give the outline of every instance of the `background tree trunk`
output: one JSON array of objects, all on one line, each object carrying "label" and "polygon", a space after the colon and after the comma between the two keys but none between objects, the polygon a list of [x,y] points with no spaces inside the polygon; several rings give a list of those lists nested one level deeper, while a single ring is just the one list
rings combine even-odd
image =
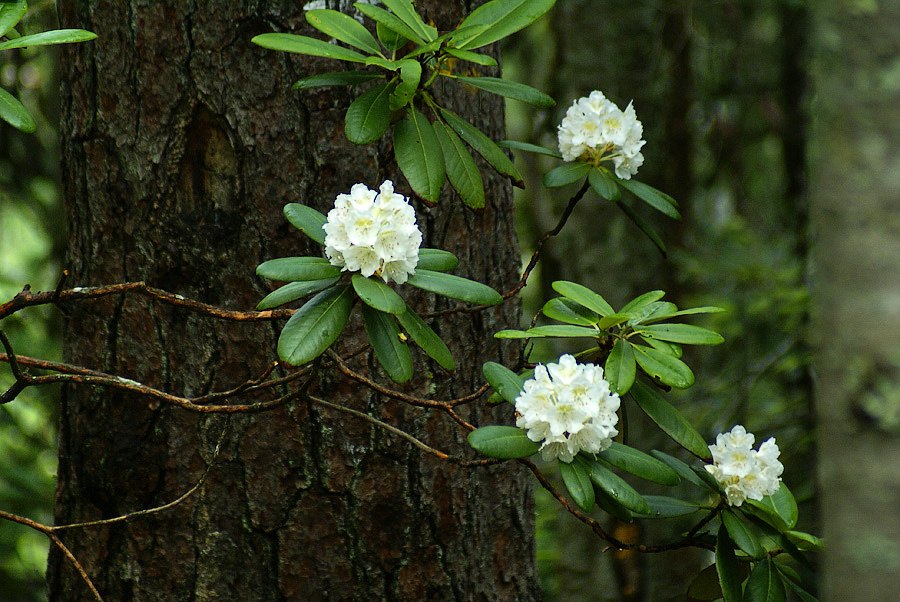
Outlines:
[{"label": "background tree trunk", "polygon": [[815,238],[814,252],[818,434],[822,519],[827,546],[824,558],[823,600],[896,600],[900,584],[900,468],[900,418],[900,260],[900,179],[900,111],[897,104],[900,6],[889,2],[811,3],[816,51],[816,93],[811,200]]},{"label": "background tree trunk", "polygon": [[[57,524],[110,517],[170,502],[192,487],[206,468],[221,436],[222,450],[205,486],[183,504],[161,513],[112,526],[67,532],[64,538],[109,601],[288,600],[535,600],[539,595],[533,561],[533,511],[529,479],[512,465],[468,470],[427,457],[406,442],[367,423],[299,401],[268,413],[230,417],[198,415],[119,392],[75,387],[63,391],[56,515]],[[276,30],[317,36],[306,24],[298,2],[83,0],[61,3],[61,26],[87,28],[101,35],[96,42],[75,47],[63,67],[62,130],[71,284],[81,286],[138,280],[195,299],[233,309],[250,309],[270,288],[253,273],[262,259],[319,252],[281,217],[284,203],[301,202],[327,212],[335,196],[361,181],[373,188],[391,176],[408,195],[386,143],[357,148],[344,140],[342,116],[352,97],[341,88],[292,93],[290,84],[303,75],[335,69],[333,61],[275,53],[249,44],[255,34]],[[273,356],[278,327],[267,323],[226,323],[127,295],[68,307],[65,360],[104,370],[189,397],[227,389],[260,375]],[[461,257],[458,272],[504,290],[516,279],[519,259],[514,237],[509,184],[486,172],[488,206],[480,216],[467,212],[449,195],[434,209],[415,204],[427,245],[447,248]],[[417,356],[415,381],[403,390],[439,398],[461,396],[479,385],[482,361],[508,359],[490,336],[496,329],[517,325],[517,308],[509,305],[440,322],[460,368],[451,376]],[[445,416],[395,403],[339,378],[323,378],[312,386],[321,395],[411,431],[431,444],[456,454],[466,448],[464,433]],[[453,107],[495,137],[503,136],[502,106],[498,100],[456,88],[440,92]],[[52,601],[91,599],[69,563],[54,551],[48,569]],[[468,2],[432,0],[418,2],[441,30],[455,26]],[[492,415],[476,403],[465,416],[476,423],[500,422],[508,407]],[[420,310],[441,309],[448,304],[429,296],[414,298]],[[374,361],[364,354],[358,364],[375,369]]]}]

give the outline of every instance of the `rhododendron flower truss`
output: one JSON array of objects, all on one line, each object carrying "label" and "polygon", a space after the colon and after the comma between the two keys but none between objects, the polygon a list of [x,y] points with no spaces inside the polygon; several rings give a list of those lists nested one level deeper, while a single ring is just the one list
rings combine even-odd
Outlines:
[{"label": "rhododendron flower truss", "polygon": [[753,449],[755,437],[741,425],[735,425],[731,431],[717,435],[715,445],[709,445],[714,464],[706,465],[705,469],[713,476],[723,489],[727,503],[732,506],[741,506],[747,499],[759,501],[773,494],[779,489],[783,465],[778,459],[780,451],[773,437],[760,444],[758,451]]}]

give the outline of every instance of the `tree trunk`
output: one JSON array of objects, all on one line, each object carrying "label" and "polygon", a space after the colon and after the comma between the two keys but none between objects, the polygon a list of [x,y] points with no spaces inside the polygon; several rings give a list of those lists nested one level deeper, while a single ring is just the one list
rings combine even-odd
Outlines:
[{"label": "tree trunk", "polygon": [[[257,415],[200,415],[120,391],[75,386],[63,390],[56,523],[107,518],[171,502],[193,486],[206,469],[221,438],[221,452],[203,487],[179,506],[119,524],[67,531],[62,535],[107,601],[296,600],[533,600],[539,597],[534,567],[533,512],[529,479],[512,464],[468,469],[427,456],[406,441],[366,422],[300,400]],[[74,47],[63,67],[62,129],[71,283],[81,286],[140,280],[186,297],[232,309],[251,309],[270,287],[253,272],[264,259],[320,252],[284,220],[281,209],[288,202],[302,202],[326,213],[337,194],[362,181],[372,189],[389,177],[409,196],[386,143],[355,147],[343,138],[343,113],[352,98],[342,87],[293,93],[289,85],[303,75],[342,68],[333,61],[271,52],[250,44],[253,35],[274,30],[315,36],[295,1],[75,0],[61,4],[62,27],[85,27],[101,35],[95,42]],[[112,373],[187,397],[227,390],[259,376],[273,359],[278,323],[220,321],[129,294],[67,307],[66,361]],[[515,281],[519,264],[508,183],[485,171],[488,207],[476,216],[448,194],[435,209],[414,202],[427,246],[446,248],[461,257],[458,272],[504,290]],[[444,319],[433,325],[447,340],[459,366],[452,376],[418,355],[415,376],[404,392],[442,400],[464,395],[480,386],[483,360],[509,361],[512,348],[497,346],[491,333],[517,324],[517,309],[509,303],[495,309]],[[390,423],[455,456],[466,451],[465,432],[442,413],[400,404],[325,370],[311,388],[317,395]],[[503,136],[502,104],[496,99],[456,88],[438,91],[447,103],[496,138]],[[47,570],[52,601],[93,599],[68,561],[54,550]],[[440,30],[455,27],[469,2],[419,1]],[[508,406],[491,411],[482,402],[463,407],[462,416],[478,425],[510,418]],[[453,304],[431,295],[411,298],[420,311],[439,310]],[[366,352],[353,365],[389,383]],[[358,347],[359,335],[337,342],[344,353]],[[260,394],[242,396],[241,404],[268,399]]]},{"label": "tree trunk", "polygon": [[823,601],[863,600],[876,601],[896,600],[900,585],[900,453],[900,358],[897,351],[900,338],[900,200],[897,175],[900,171],[900,112],[897,105],[900,7],[891,2],[811,3],[816,55],[812,190],[811,194],[814,235],[815,317],[820,492],[826,547],[823,570]]}]

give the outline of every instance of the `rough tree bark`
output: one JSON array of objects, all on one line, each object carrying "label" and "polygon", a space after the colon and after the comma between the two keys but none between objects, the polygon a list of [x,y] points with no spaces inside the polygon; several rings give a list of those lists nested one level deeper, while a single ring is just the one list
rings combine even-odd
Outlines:
[{"label": "rough tree bark", "polygon": [[[202,416],[118,392],[73,387],[63,392],[56,520],[59,524],[110,517],[172,501],[192,486],[205,469],[223,432],[222,451],[205,487],[184,503],[162,513],[117,525],[65,533],[64,538],[109,601],[279,600],[535,600],[539,595],[533,561],[533,512],[529,479],[512,465],[469,470],[428,458],[405,441],[363,422],[300,401],[258,416]],[[344,139],[342,116],[351,99],[342,88],[293,93],[288,86],[301,75],[340,68],[329,60],[283,55],[250,45],[251,36],[273,30],[313,35],[297,1],[76,0],[61,3],[61,26],[88,28],[101,37],[72,51],[63,68],[62,128],[66,206],[71,245],[67,261],[73,286],[141,280],[187,297],[233,309],[250,309],[271,286],[253,274],[262,259],[317,252],[280,214],[285,202],[302,202],[326,212],[336,195],[359,181],[374,187],[388,176],[401,183],[386,143],[356,148]],[[186,396],[226,390],[260,374],[273,357],[278,324],[222,322],[128,295],[68,307],[65,354],[69,362],[104,370]],[[450,249],[462,259],[458,273],[506,290],[516,278],[519,261],[513,233],[510,185],[486,173],[488,207],[480,216],[466,211],[448,193],[436,209],[415,203],[427,245]],[[499,308],[449,319],[439,324],[460,366],[452,377],[418,356],[414,381],[403,390],[443,399],[465,394],[480,385],[480,364],[487,359],[509,360],[510,349],[497,347],[490,334],[516,323],[517,309],[508,303]],[[465,448],[464,432],[444,415],[395,403],[338,377],[322,378],[312,386],[321,395],[411,431],[434,446],[457,453]],[[449,104],[495,136],[502,134],[502,105],[495,99],[457,89],[441,91]],[[52,601],[92,599],[68,562],[54,551],[47,569]],[[455,26],[469,2],[432,0],[418,2],[441,30]],[[463,411],[475,423],[498,422],[507,408],[491,413],[481,402]],[[420,310],[445,308],[445,301],[414,296]],[[376,369],[367,353],[357,363]]]}]

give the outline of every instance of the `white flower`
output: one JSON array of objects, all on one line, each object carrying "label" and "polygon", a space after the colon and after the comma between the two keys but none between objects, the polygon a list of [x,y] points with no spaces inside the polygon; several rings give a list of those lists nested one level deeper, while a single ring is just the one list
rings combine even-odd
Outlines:
[{"label": "white flower", "polygon": [[595,453],[607,449],[618,432],[615,427],[620,400],[617,394],[610,391],[609,384],[603,377],[603,368],[592,364],[578,364],[572,355],[563,355],[557,363],[536,366],[533,378],[525,382],[522,392],[515,401],[518,416],[516,425],[527,430],[527,436],[533,441],[542,443],[540,450],[544,460],[550,461],[557,458],[568,463],[581,451]]},{"label": "white flower", "polygon": [[418,253],[422,240],[422,235],[416,224],[414,210],[405,197],[394,192],[393,183],[387,179],[376,192],[363,184],[354,184],[349,194],[339,194],[323,228],[325,232],[325,252],[331,264],[350,272],[359,272],[366,277],[378,275],[386,282],[404,283],[415,270],[418,260]]},{"label": "white flower", "polygon": [[616,175],[622,179],[630,179],[642,164],[644,159],[640,150],[646,142],[641,139],[643,131],[641,122],[637,120],[635,111],[631,103],[622,111],[599,91],[594,91],[588,96],[576,100],[568,110],[558,129],[559,149],[565,161],[586,160],[598,165],[600,161],[612,160]]},{"label": "white flower", "polygon": [[717,435],[716,444],[708,446],[713,457],[713,464],[704,467],[723,486],[728,504],[734,506],[740,506],[747,499],[761,501],[763,497],[774,494],[779,488],[784,465],[777,459],[780,453],[773,437],[760,444],[758,452],[752,449],[755,439],[753,433],[748,433],[742,425],[735,425],[731,431]]}]

